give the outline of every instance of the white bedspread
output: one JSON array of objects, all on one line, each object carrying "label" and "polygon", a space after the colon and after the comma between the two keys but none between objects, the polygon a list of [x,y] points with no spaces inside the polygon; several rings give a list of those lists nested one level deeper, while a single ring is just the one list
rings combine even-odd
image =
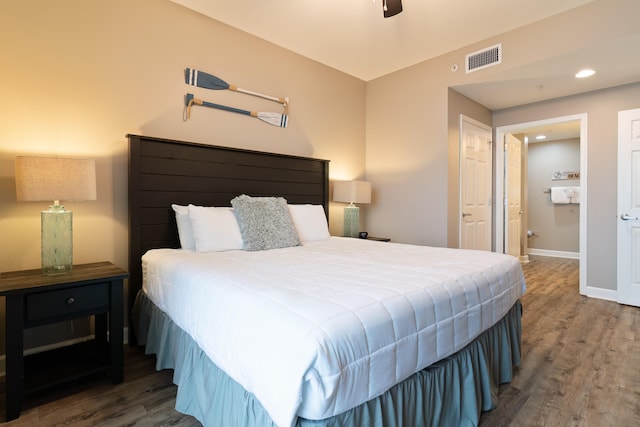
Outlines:
[{"label": "white bedspread", "polygon": [[310,419],[323,419],[345,411],[377,396],[414,373],[459,350],[502,318],[526,289],[520,264],[514,257],[488,252],[467,251],[333,237],[328,240],[311,243],[298,247],[257,252],[239,251],[200,253],[168,249],[151,250],[143,256],[144,288],[149,298],[195,340],[212,361],[256,397],[278,426],[291,426],[297,415]]}]

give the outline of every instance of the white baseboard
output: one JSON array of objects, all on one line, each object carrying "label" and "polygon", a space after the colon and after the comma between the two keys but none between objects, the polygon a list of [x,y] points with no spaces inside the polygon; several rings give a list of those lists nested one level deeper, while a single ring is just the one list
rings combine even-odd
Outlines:
[{"label": "white baseboard", "polygon": [[616,302],[618,301],[617,295],[617,291],[608,289],[600,288],[589,286],[587,286],[585,296],[593,298],[606,300]]},{"label": "white baseboard", "polygon": [[528,255],[534,255],[552,257],[562,258],[575,259],[579,259],[579,252],[558,251],[541,249],[529,248],[528,251]]},{"label": "white baseboard", "polygon": [[[94,339],[94,334],[88,336],[80,337],[51,344],[42,346],[35,347],[25,350],[23,354],[26,356],[43,352],[84,342]],[[0,376],[5,376],[6,372],[6,355],[2,354],[0,357]],[[128,344],[128,327],[125,327],[123,341],[125,345]]]}]

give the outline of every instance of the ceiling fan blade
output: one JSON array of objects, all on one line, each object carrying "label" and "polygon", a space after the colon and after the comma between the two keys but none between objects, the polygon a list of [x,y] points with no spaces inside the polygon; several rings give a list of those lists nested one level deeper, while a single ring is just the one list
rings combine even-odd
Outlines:
[{"label": "ceiling fan blade", "polygon": [[385,18],[391,17],[400,13],[403,9],[401,0],[383,0],[383,14]]}]

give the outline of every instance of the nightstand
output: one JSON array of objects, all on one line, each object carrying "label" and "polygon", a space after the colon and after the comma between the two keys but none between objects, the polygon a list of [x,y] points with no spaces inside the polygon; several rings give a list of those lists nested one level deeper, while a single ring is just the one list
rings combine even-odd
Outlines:
[{"label": "nightstand", "polygon": [[380,237],[366,236],[368,237],[362,239],[377,241],[382,242],[390,242],[391,239],[389,238],[384,237]]},{"label": "nightstand", "polygon": [[[124,358],[123,347],[123,280],[128,277],[128,273],[109,262],[75,265],[70,273],[44,277],[40,269],[0,273],[0,296],[6,296],[5,338],[6,342],[6,390],[5,395],[6,421],[19,418],[22,401],[26,395],[103,371],[110,372],[113,384],[122,383]],[[82,343],[24,357],[24,329],[93,315],[95,319],[95,339]]]}]

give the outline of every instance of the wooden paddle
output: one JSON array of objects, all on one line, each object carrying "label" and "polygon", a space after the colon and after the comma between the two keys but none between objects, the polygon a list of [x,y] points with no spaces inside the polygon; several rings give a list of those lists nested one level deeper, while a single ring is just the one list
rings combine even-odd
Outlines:
[{"label": "wooden paddle", "polygon": [[185,68],[185,83],[195,86],[215,90],[230,90],[274,101],[282,104],[285,108],[285,114],[289,101],[289,97],[276,97],[240,88],[233,84],[229,84],[223,80],[213,75],[204,72],[189,68]]},{"label": "wooden paddle", "polygon": [[254,112],[250,111],[204,101],[200,99],[195,98],[193,94],[188,93],[185,97],[185,120],[190,118],[190,114],[191,106],[194,104],[227,111],[250,116],[272,125],[286,128],[288,124],[288,115],[272,112]]}]

